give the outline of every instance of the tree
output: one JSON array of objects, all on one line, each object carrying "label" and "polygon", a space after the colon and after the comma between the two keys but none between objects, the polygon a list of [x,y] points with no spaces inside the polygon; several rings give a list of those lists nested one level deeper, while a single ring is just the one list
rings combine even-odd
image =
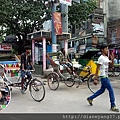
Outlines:
[{"label": "tree", "polygon": [[[44,4],[44,0],[0,0],[0,27],[1,25],[0,31],[0,35],[6,34],[6,36],[11,34],[17,36],[18,40],[16,43],[12,44],[16,51],[17,50],[19,54],[22,52],[23,48],[26,44],[30,44],[30,42],[26,40],[27,36],[27,34],[33,32],[34,28],[38,30],[42,28],[42,23],[46,20],[51,19],[51,10],[49,7],[47,10]],[[69,7],[69,14],[68,12],[69,20],[70,24],[73,25],[77,24],[80,25],[82,21],[87,19],[89,14],[91,13],[96,6],[95,1],[97,0],[88,0],[87,2],[83,2],[83,0],[81,0],[81,4],[73,3],[71,7]],[[4,29],[5,28],[7,29]]]},{"label": "tree", "polygon": [[90,15],[93,11],[96,7],[97,9],[97,0],[87,0],[85,3],[84,0],[80,0],[80,4],[73,2],[71,7],[70,5],[69,7],[68,11],[69,9],[68,15],[69,23],[73,26],[77,25],[80,26],[81,26],[82,22],[85,21],[89,19],[89,17],[92,17]]},{"label": "tree", "polygon": [[2,26],[2,28],[6,27],[6,30],[1,29],[1,35],[5,33],[6,33],[6,35],[12,34],[17,36],[19,40],[20,41],[16,41],[18,46],[18,47],[15,48],[22,48],[19,50],[19,54],[20,53],[26,43],[27,34],[34,31],[33,30],[34,28],[38,29],[42,28],[42,24],[46,18],[45,13],[49,11],[47,10],[46,10],[45,6],[42,0],[0,0],[0,26]]}]

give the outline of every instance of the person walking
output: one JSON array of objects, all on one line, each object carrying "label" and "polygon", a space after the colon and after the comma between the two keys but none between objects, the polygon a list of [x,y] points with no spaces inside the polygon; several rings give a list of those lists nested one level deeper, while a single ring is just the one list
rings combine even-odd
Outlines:
[{"label": "person walking", "polygon": [[94,79],[94,83],[97,84],[98,77],[98,73],[100,69],[100,76],[101,84],[101,88],[96,92],[94,94],[87,98],[88,103],[92,106],[93,104],[93,99],[104,93],[105,89],[107,89],[109,93],[110,103],[111,103],[110,107],[111,106],[110,108],[112,111],[119,112],[119,110],[116,106],[115,102],[115,98],[113,88],[108,77],[108,72],[109,62],[110,64],[113,68],[114,56],[113,54],[110,55],[110,59],[109,61],[108,54],[108,49],[109,51],[108,46],[107,44],[103,44],[103,46],[102,44],[100,48],[101,54],[101,55],[98,59],[98,65],[97,63],[96,73]]}]

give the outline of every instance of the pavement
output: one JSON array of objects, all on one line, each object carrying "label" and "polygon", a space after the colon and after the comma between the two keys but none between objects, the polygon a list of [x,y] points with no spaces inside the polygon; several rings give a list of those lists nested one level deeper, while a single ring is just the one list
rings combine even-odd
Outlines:
[{"label": "pavement", "polygon": [[[87,101],[86,98],[92,94],[85,83],[84,83],[78,88],[77,89],[75,85],[72,87],[67,87],[64,83],[60,83],[59,88],[55,91],[50,90],[47,84],[47,79],[40,75],[34,74],[33,73],[33,77],[36,77],[42,81],[43,81],[46,83],[45,88],[46,94],[44,100],[40,102],[35,102],[30,95],[29,90],[26,91],[26,94],[21,94],[19,88],[13,88],[11,95],[11,100],[9,104],[1,113],[114,113],[116,112],[110,111],[109,96],[108,98],[109,94],[107,90],[106,89],[105,93],[100,96],[93,101],[94,106],[90,106]],[[120,86],[120,77],[110,77],[111,84],[112,84],[114,89],[117,107],[120,109]]]},{"label": "pavement", "polygon": [[114,88],[119,88],[120,90],[120,76],[116,77],[109,77],[110,80],[113,85]]}]

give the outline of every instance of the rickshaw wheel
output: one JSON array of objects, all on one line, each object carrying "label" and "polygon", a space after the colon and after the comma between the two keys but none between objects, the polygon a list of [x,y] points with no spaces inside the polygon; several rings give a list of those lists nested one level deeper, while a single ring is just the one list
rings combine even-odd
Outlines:
[{"label": "rickshaw wheel", "polygon": [[55,72],[53,72],[49,74],[47,78],[48,85],[51,90],[57,90],[59,86],[59,82],[58,77],[59,77],[57,73]]},{"label": "rickshaw wheel", "polygon": [[68,87],[72,87],[75,83],[74,79],[72,78],[68,78],[68,79],[64,81],[65,85]]},{"label": "rickshaw wheel", "polygon": [[101,84],[100,77],[95,85],[94,80],[94,75],[92,75],[88,78],[87,83],[87,85],[89,89],[92,93],[95,93],[99,88],[100,90]]}]

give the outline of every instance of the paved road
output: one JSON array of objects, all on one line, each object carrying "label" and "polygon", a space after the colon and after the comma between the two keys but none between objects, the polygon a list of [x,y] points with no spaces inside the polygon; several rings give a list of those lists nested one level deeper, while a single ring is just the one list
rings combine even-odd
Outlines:
[{"label": "paved road", "polygon": [[[109,110],[109,107],[110,109],[108,94],[107,90],[105,91],[106,92],[94,100],[94,104],[93,106],[89,106],[88,102],[86,100],[87,97],[91,95],[91,93],[87,87],[86,83],[82,84],[79,88],[76,88],[74,85],[72,88],[66,87],[64,83],[60,83],[59,89],[55,91],[51,91],[48,87],[49,86],[45,85],[46,93],[45,99],[43,101],[39,102],[35,102],[31,97],[28,90],[26,94],[24,94],[24,95],[20,93],[19,89],[15,89],[14,87],[11,96],[12,96],[11,100],[9,104],[1,113],[115,113]],[[117,106],[120,108],[120,82],[119,78],[114,77],[114,78],[111,79],[111,82],[114,88],[115,93],[116,101]],[[47,79],[41,79],[43,81]]]}]

